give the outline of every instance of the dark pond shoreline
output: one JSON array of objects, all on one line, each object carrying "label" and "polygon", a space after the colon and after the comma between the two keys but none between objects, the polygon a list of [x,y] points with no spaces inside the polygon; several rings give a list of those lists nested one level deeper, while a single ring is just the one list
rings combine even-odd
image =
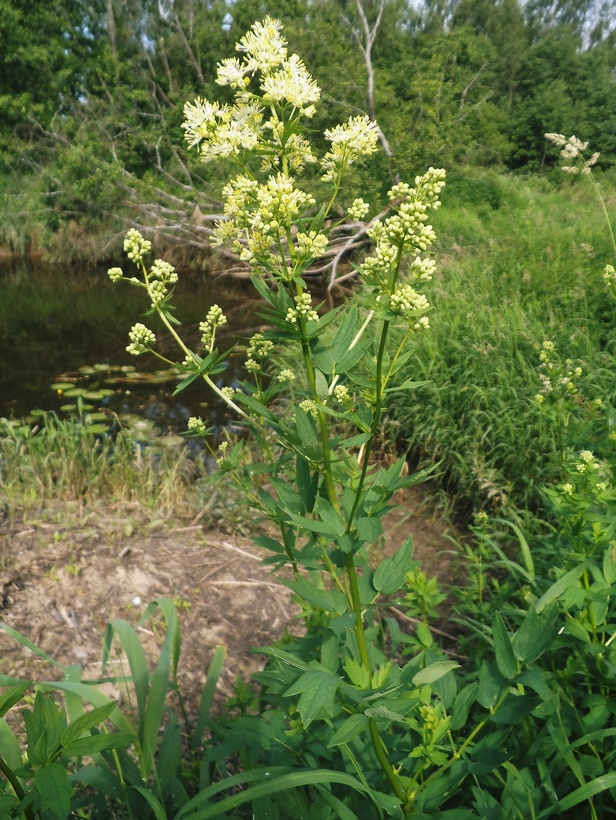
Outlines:
[{"label": "dark pond shoreline", "polygon": [[[224,409],[203,383],[196,383],[177,397],[171,398],[176,379],[158,383],[154,372],[163,365],[153,356],[133,357],[125,351],[130,327],[137,321],[148,322],[159,336],[161,353],[172,360],[182,358],[152,318],[141,317],[148,306],[142,290],[124,283],[112,284],[106,273],[108,265],[49,265],[34,259],[0,258],[0,417],[24,418],[34,410],[59,412],[68,400],[50,386],[60,382],[75,382],[76,386],[94,389],[98,386],[114,387],[114,396],[106,397],[97,404],[118,413],[135,413],[156,422],[162,432],[182,430],[189,415],[202,415],[216,426],[224,423]],[[180,276],[173,300],[186,337],[196,343],[199,335],[198,325],[213,302],[219,304],[229,319],[220,346],[230,348],[239,340],[254,333],[260,324],[255,312],[258,306],[250,282],[223,277],[214,278],[178,269]],[[103,364],[114,366],[133,366],[145,376],[136,382],[125,375],[114,384],[114,374],[80,373],[79,368]],[[233,352],[220,382],[231,385],[239,377],[240,353]]]}]

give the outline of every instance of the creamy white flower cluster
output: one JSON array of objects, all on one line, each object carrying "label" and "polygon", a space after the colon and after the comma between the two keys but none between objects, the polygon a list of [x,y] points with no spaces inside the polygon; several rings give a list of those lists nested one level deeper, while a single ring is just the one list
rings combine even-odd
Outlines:
[{"label": "creamy white flower cluster", "polygon": [[287,244],[291,227],[306,210],[315,204],[314,197],[297,188],[292,177],[280,172],[271,176],[263,183],[242,175],[235,177],[223,190],[225,201],[224,210],[229,219],[217,223],[211,243],[217,245],[230,242],[241,259],[253,265],[264,264],[285,279],[291,276],[286,255],[280,250],[285,248],[301,261],[320,256],[328,245],[326,236],[315,232],[297,233],[294,247],[289,251]]},{"label": "creamy white flower cluster", "polygon": [[579,455],[579,459],[576,465],[577,471],[581,473],[598,471],[601,469],[601,465],[595,458],[594,453],[588,450],[582,450]]},{"label": "creamy white flower cluster", "polygon": [[156,259],[152,265],[150,271],[150,278],[158,280],[166,284],[175,284],[178,280],[178,276],[173,266],[169,263],[160,259]]},{"label": "creamy white flower cluster", "polygon": [[222,310],[216,303],[209,308],[204,321],[199,324],[199,329],[201,333],[201,344],[206,348],[211,347],[215,334],[216,329],[226,324],[227,319]]},{"label": "creamy white flower cluster", "polygon": [[[218,64],[216,83],[236,90],[234,105],[220,105],[201,98],[184,106],[185,120],[183,127],[189,146],[198,146],[204,160],[234,156],[243,151],[252,151],[261,147],[268,167],[280,167],[283,154],[292,169],[299,169],[307,162],[315,161],[307,141],[288,135],[278,109],[292,109],[294,114],[312,118],[315,111],[315,103],[320,99],[320,89],[309,73],[301,59],[296,55],[287,56],[286,39],[281,35],[281,22],[268,17],[262,22],[257,22],[236,46],[242,57],[227,59]],[[249,92],[250,78],[259,71],[260,77],[259,94]]]},{"label": "creamy white flower cluster", "polygon": [[131,342],[126,349],[131,355],[140,355],[147,352],[153,347],[156,342],[155,334],[151,330],[141,323],[136,323],[131,329],[129,336]]},{"label": "creamy white flower cluster", "polygon": [[[423,175],[415,178],[415,188],[406,183],[399,183],[390,190],[388,195],[394,211],[384,220],[375,222],[367,232],[374,243],[374,249],[360,267],[360,271],[369,283],[382,293],[376,297],[381,302],[387,302],[391,311],[408,319],[416,320],[417,314],[427,311],[430,306],[426,297],[411,284],[431,280],[436,266],[432,259],[416,255],[409,266],[406,283],[397,284],[393,289],[390,283],[392,272],[396,270],[406,252],[426,252],[436,239],[436,235],[428,220],[428,212],[441,206],[439,195],[445,183],[445,170],[431,168]],[[416,331],[429,327],[428,317],[421,317],[412,325]]]},{"label": "creamy white flower cluster", "polygon": [[325,155],[321,161],[321,165],[324,172],[322,178],[327,181],[333,181],[352,164],[361,158],[373,154],[376,150],[378,139],[378,126],[366,116],[356,116],[349,119],[346,123],[340,124],[331,129],[326,129],[324,133],[326,139],[332,143],[332,147]]},{"label": "creamy white flower cluster", "polygon": [[124,250],[127,254],[128,258],[136,264],[142,263],[143,259],[151,250],[151,242],[145,239],[138,230],[131,228],[127,233],[124,242]]},{"label": "creamy white flower cluster", "polygon": [[605,266],[603,278],[607,285],[609,287],[616,284],[616,270],[613,265],[609,264]]},{"label": "creamy white flower cluster", "polygon": [[264,338],[262,333],[256,333],[251,338],[247,350],[247,359],[245,365],[247,371],[256,372],[261,370],[262,365],[259,361],[264,359],[274,351],[274,345],[272,341]]},{"label": "creamy white flower cluster", "polygon": [[575,164],[561,165],[562,170],[568,173],[575,174],[579,173],[586,174],[590,174],[592,168],[596,163],[600,155],[599,152],[594,152],[590,157],[585,158],[584,153],[588,147],[589,142],[584,142],[573,135],[568,138],[561,134],[557,133],[547,133],[543,135],[547,140],[561,149],[561,157],[568,163],[574,162]]},{"label": "creamy white flower cluster", "polygon": [[208,431],[206,425],[202,418],[198,417],[190,417],[187,422],[187,429],[189,433],[203,437],[207,435]]},{"label": "creamy white flower cluster", "polygon": [[575,366],[572,359],[566,359],[563,363],[558,360],[554,343],[547,339],[542,344],[539,358],[541,362],[538,368],[537,373],[541,386],[539,393],[535,397],[536,401],[541,405],[549,395],[553,399],[574,397],[579,391],[575,380],[582,376],[583,370],[581,366]]},{"label": "creamy white flower cluster", "polygon": [[351,219],[362,220],[368,213],[370,205],[361,198],[356,198],[347,209],[347,214]]},{"label": "creamy white flower cluster", "polygon": [[318,321],[318,314],[312,307],[312,300],[309,293],[305,292],[294,297],[296,307],[287,309],[286,321],[296,325],[299,318],[303,318],[308,321]]}]

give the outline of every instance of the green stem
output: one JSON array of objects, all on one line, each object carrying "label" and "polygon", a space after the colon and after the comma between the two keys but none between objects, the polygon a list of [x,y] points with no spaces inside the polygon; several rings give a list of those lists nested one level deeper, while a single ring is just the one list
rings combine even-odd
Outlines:
[{"label": "green stem", "polygon": [[376,364],[376,401],[373,419],[370,429],[370,436],[366,444],[363,460],[361,473],[352,509],[347,522],[347,533],[350,532],[359,503],[366,477],[373,444],[379,427],[382,410],[382,400],[383,398],[381,380],[382,376],[382,363],[390,322],[386,319],[383,323],[379,348]]},{"label": "green stem", "polygon": [[352,604],[355,617],[355,631],[361,660],[369,675],[371,674],[371,667],[366,638],[363,623],[363,617],[355,564],[353,554],[346,554],[346,569],[348,578]]},{"label": "green stem", "polygon": [[404,813],[408,815],[409,807],[407,806],[408,800],[407,795],[400,779],[394,771],[388,759],[386,751],[375,720],[369,718],[369,729],[371,738],[375,752],[380,764],[388,779],[396,796],[401,802]]},{"label": "green stem", "polygon": [[[16,796],[21,802],[25,799],[26,795],[18,779],[11,768],[0,754],[0,770],[10,784]],[[30,820],[35,820],[35,816],[30,806],[24,810],[25,816]]]},{"label": "green stem", "polygon": [[598,184],[595,179],[592,173],[590,175],[590,179],[602,207],[613,247],[616,254],[616,242],[609,214]]}]

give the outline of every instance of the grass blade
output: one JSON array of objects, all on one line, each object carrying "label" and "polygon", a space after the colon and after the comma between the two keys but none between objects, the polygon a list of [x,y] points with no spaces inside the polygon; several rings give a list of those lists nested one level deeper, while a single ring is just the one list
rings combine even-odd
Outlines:
[{"label": "grass blade", "polygon": [[221,645],[216,647],[208,669],[206,681],[203,690],[200,702],[197,720],[191,738],[191,747],[194,752],[201,743],[204,729],[208,722],[211,707],[217,684],[221,674],[225,658],[226,651],[224,646]]}]

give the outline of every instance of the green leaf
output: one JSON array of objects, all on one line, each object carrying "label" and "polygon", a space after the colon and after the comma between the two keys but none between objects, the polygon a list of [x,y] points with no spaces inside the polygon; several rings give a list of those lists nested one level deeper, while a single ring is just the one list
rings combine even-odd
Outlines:
[{"label": "green leaf", "polygon": [[355,525],[360,538],[364,541],[370,544],[374,544],[382,534],[383,530],[381,522],[378,518],[372,517],[361,517],[356,520]]},{"label": "green leaf", "polygon": [[411,560],[414,548],[412,537],[409,536],[404,542],[396,554],[380,563],[374,573],[373,582],[376,589],[384,595],[388,595],[394,593],[403,586],[407,573],[418,563]]},{"label": "green leaf", "polygon": [[85,733],[107,719],[116,706],[115,701],[110,702],[94,709],[84,714],[76,720],[71,723],[63,733],[60,739],[61,746],[65,747],[82,736]]},{"label": "green leaf", "polygon": [[406,379],[401,385],[389,388],[386,388],[385,393],[392,393],[397,392],[414,390],[424,386],[430,383],[429,381],[415,381],[411,379]]},{"label": "green leaf", "polygon": [[492,716],[492,720],[497,723],[512,725],[520,723],[522,719],[540,704],[540,699],[534,695],[526,695],[516,696],[512,695],[506,699],[504,703]]},{"label": "green leaf", "polygon": [[458,693],[454,701],[451,718],[451,730],[456,731],[462,728],[466,723],[471,706],[477,698],[479,687],[477,683],[471,683]]},{"label": "green leaf", "polygon": [[455,668],[459,668],[460,664],[454,661],[437,661],[430,664],[414,676],[412,680],[414,685],[418,687],[430,684],[438,680],[443,677]]},{"label": "green leaf", "polygon": [[479,688],[477,696],[477,701],[483,706],[488,709],[494,707],[504,691],[507,684],[506,680],[501,676],[497,668],[493,664],[489,664],[484,661],[480,669],[479,678]]},{"label": "green leaf", "polygon": [[286,482],[275,477],[271,477],[270,481],[277,493],[280,506],[287,512],[294,513],[301,515],[305,512],[304,504],[300,493],[296,491]]},{"label": "green leaf", "polygon": [[309,602],[325,611],[340,614],[344,613],[349,605],[346,596],[339,590],[334,589],[330,590],[321,589],[310,582],[306,579],[301,577],[293,580],[281,578],[279,580],[299,596]]},{"label": "green leaf", "polygon": [[[394,795],[384,794],[364,785],[358,780],[347,773],[324,769],[297,770],[291,772],[281,768],[268,767],[264,769],[252,770],[227,778],[202,791],[179,811],[173,820],[183,820],[188,817],[192,820],[212,820],[223,817],[224,812],[232,811],[244,804],[264,796],[291,789],[297,789],[303,786],[314,785],[322,786],[329,783],[337,783],[351,788],[363,794],[397,820],[402,818],[400,803]],[[217,801],[211,800],[216,794],[253,781],[259,781],[256,785],[236,791],[232,795]]]},{"label": "green leaf", "polygon": [[540,657],[551,645],[558,634],[558,630],[552,625],[556,614],[556,604],[547,610],[541,618],[536,607],[531,607],[527,613],[513,641],[513,649],[517,658],[524,663],[531,663]]},{"label": "green leaf", "polygon": [[147,698],[149,671],[145,652],[133,627],[123,619],[115,619],[108,623],[105,631],[103,655],[103,673],[104,675],[110,652],[114,635],[118,637],[128,661],[137,702],[138,722],[140,726],[143,722]]},{"label": "green leaf", "polygon": [[345,530],[344,523],[341,518],[336,521],[324,521],[304,516],[289,514],[288,518],[290,522],[310,532],[323,535],[331,538],[335,538],[343,535]]},{"label": "green leaf", "polygon": [[35,654],[59,669],[64,670],[61,664],[37,646],[26,637],[5,623],[0,623],[0,628],[20,644],[30,650]]},{"label": "green leaf", "polygon": [[0,816],[7,818],[12,816],[11,811],[18,805],[19,801],[17,798],[10,794],[4,794],[0,796]]},{"label": "green leaf", "polygon": [[104,733],[91,735],[77,739],[64,747],[63,752],[68,755],[75,756],[79,756],[92,755],[103,750],[108,749],[124,748],[131,745],[135,738],[134,734],[118,732],[109,734]]},{"label": "green leaf", "polygon": [[155,753],[165,707],[166,696],[170,683],[170,676],[175,674],[178,659],[180,638],[177,612],[171,600],[162,598],[152,604],[149,609],[158,606],[162,610],[167,622],[165,638],[154,673],[151,680],[146,708],[144,715],[143,723],[139,728],[139,734],[142,746],[142,761],[144,769],[148,776],[153,771]]},{"label": "green leaf", "polygon": [[8,765],[14,770],[20,767],[22,763],[22,756],[21,747],[14,733],[4,719],[0,719],[0,753]]},{"label": "green leaf", "polygon": [[493,629],[494,646],[496,658],[496,663],[500,673],[507,679],[512,679],[518,673],[518,667],[511,640],[508,633],[503,619],[500,613],[496,611]]},{"label": "green leaf", "polygon": [[203,732],[208,722],[211,708],[217,684],[222,672],[226,651],[224,646],[220,645],[216,647],[208,669],[206,681],[202,692],[198,715],[191,737],[191,747],[194,751],[200,744],[203,737]]},{"label": "green leaf", "polygon": [[367,730],[369,725],[369,719],[365,714],[357,713],[347,718],[337,730],[331,738],[328,744],[329,748],[347,743]]},{"label": "green leaf", "polygon": [[328,383],[326,378],[324,374],[318,367],[315,371],[315,387],[317,396],[322,399],[327,399],[329,395]]},{"label": "green leaf", "polygon": [[25,692],[31,685],[33,681],[23,681],[4,692],[0,698],[0,716],[2,716],[8,712],[22,697]]},{"label": "green leaf", "polygon": [[567,591],[570,587],[574,586],[584,571],[591,562],[587,560],[570,570],[564,575],[554,584],[546,592],[535,604],[536,613],[541,613],[545,607],[555,601]]},{"label": "green leaf", "polygon": [[[84,682],[63,681],[37,683],[35,688],[45,691],[53,691],[57,690],[74,694],[80,697],[85,701],[91,703],[96,706],[109,703],[111,699],[93,686]],[[121,730],[132,734],[132,726],[125,716],[116,707],[108,718]]]},{"label": "green leaf", "polygon": [[616,787],[616,772],[612,771],[587,783],[564,797],[557,804],[550,807],[542,812],[538,815],[538,820],[542,820],[557,813],[562,816],[562,813],[572,808],[602,792]]},{"label": "green leaf", "polygon": [[334,704],[335,695],[340,683],[340,678],[328,672],[315,669],[311,669],[306,672],[284,693],[286,697],[300,695],[297,708],[302,718],[303,723],[306,729],[315,718],[328,716],[333,717],[335,709]]},{"label": "green leaf", "polygon": [[296,481],[299,493],[306,511],[311,512],[313,511],[318,489],[319,473],[315,470],[311,476],[310,466],[307,460],[297,454],[296,461]]},{"label": "green leaf", "polygon": [[612,586],[616,581],[616,542],[612,542],[605,551],[603,563],[603,572],[606,582]]},{"label": "green leaf", "polygon": [[55,762],[41,768],[35,773],[34,783],[40,795],[43,817],[48,810],[53,817],[67,818],[70,810],[70,803],[73,790],[66,769],[59,763]]},{"label": "green leaf", "polygon": [[468,770],[476,774],[485,774],[490,772],[507,761],[511,756],[501,745],[503,738],[503,733],[500,731],[482,738],[476,745],[471,754],[471,763]]},{"label": "green leaf", "polygon": [[149,788],[139,785],[132,786],[138,793],[142,795],[152,810],[156,819],[157,820],[168,820],[168,816],[162,804],[158,801]]}]

